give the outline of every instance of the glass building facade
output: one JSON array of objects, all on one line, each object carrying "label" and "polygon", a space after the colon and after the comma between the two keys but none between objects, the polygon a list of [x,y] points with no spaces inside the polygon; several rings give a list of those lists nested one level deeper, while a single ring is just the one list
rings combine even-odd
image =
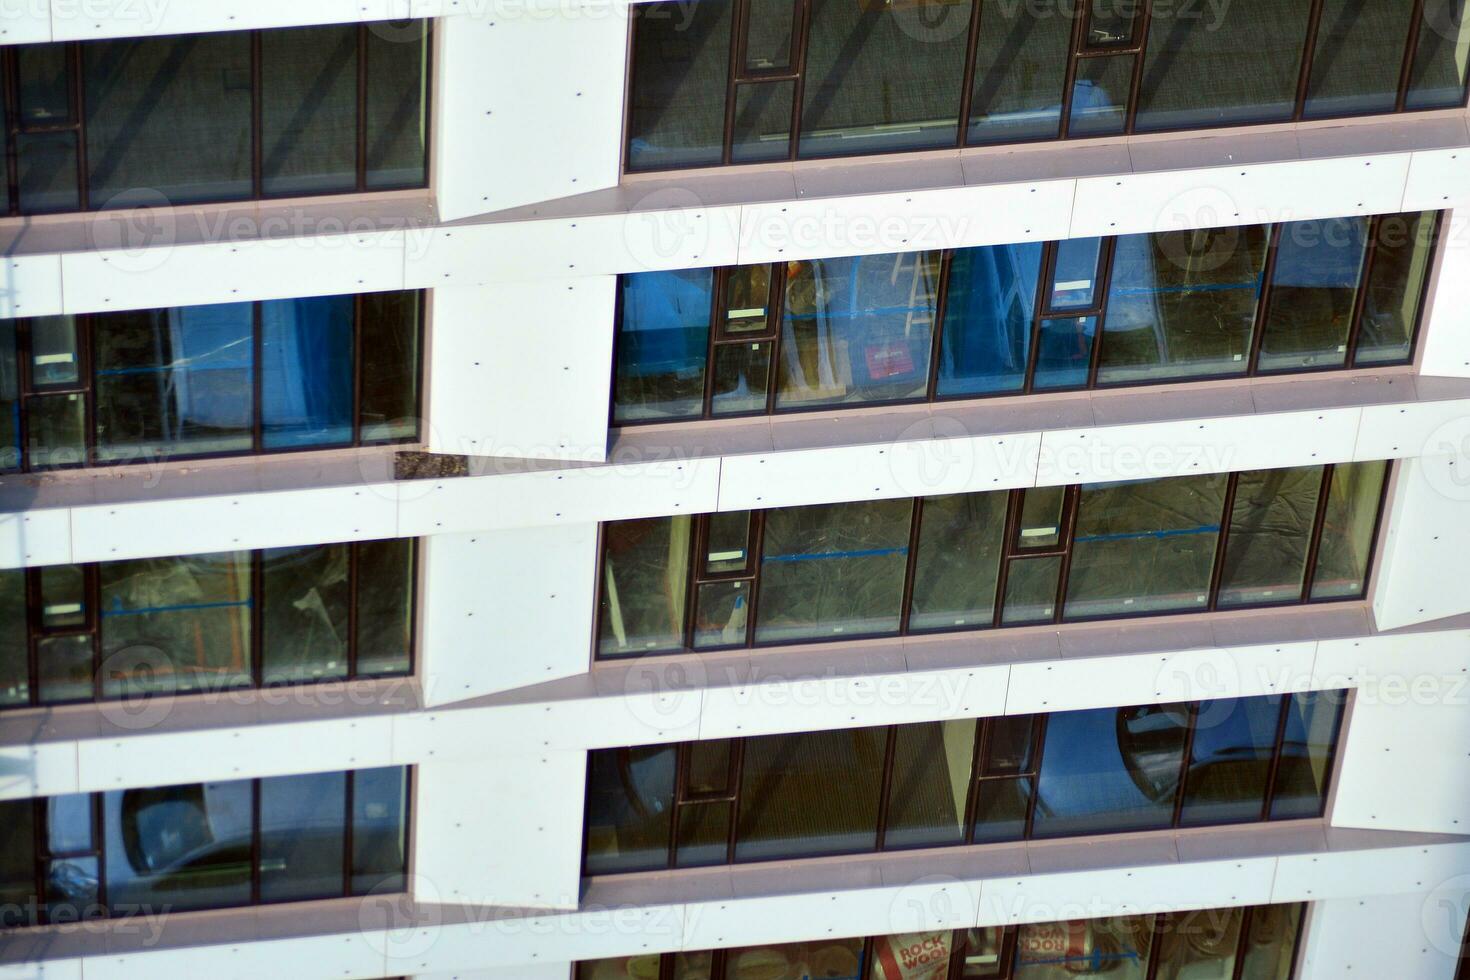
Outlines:
[{"label": "glass building facade", "polygon": [[16,46],[1,48],[8,177],[0,204],[5,213],[24,215],[124,207],[151,207],[424,187],[427,182],[429,114],[430,21],[338,25]]},{"label": "glass building facade", "polygon": [[1356,599],[1364,593],[1388,471],[1383,461],[1174,478],[640,519],[603,524],[597,654],[601,659],[687,651]]},{"label": "glass building facade", "polygon": [[583,962],[577,965],[576,980],[771,980],[778,978],[841,978],[845,980],[1070,980],[1080,975],[1122,980],[1290,980],[1305,910],[1304,905],[1270,905],[1158,914],[1031,923],[1025,925],[928,932],[638,956]]},{"label": "glass building facade", "polygon": [[915,402],[1406,364],[1413,354],[1440,214],[1424,212],[1122,236],[625,275],[621,278],[612,413],[615,425],[799,411],[805,409]]},{"label": "glass building facade", "polygon": [[950,721],[599,750],[589,753],[584,864],[587,875],[595,875],[903,850],[1321,817],[1325,805],[1346,692],[1324,692]]},{"label": "glass building facade", "polygon": [[408,675],[413,663],[417,545],[414,539],[387,540],[130,560],[88,565],[58,565],[26,570],[0,570],[0,709],[347,679]]},{"label": "glass building facade", "polygon": [[406,891],[409,775],[402,767],[68,795],[0,803],[0,927],[7,928],[362,895]]},{"label": "glass building facade", "polygon": [[912,0],[895,4],[857,0],[699,0],[638,5],[635,12],[627,117],[626,169],[639,171],[1107,136],[1401,112],[1464,106],[1470,34],[1463,0],[1390,0],[1369,5],[1342,0],[1241,0],[1215,5],[1132,0],[1053,0],[1012,4],[998,0]]},{"label": "glass building facade", "polygon": [[0,471],[160,462],[173,459],[343,447],[417,440],[420,431],[424,293],[401,291],[0,321]]}]

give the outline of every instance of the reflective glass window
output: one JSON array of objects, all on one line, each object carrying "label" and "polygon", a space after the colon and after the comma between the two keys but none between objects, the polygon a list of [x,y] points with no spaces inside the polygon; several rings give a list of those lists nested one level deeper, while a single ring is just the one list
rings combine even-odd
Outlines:
[{"label": "reflective glass window", "polygon": [[19,468],[21,464],[21,430],[20,417],[21,407],[19,361],[16,343],[16,320],[0,320],[0,472]]},{"label": "reflective glass window", "polygon": [[1470,63],[1470,21],[1465,0],[1424,0],[1422,21],[1410,74],[1406,108],[1455,107],[1465,103],[1466,71]]},{"label": "reflective glass window", "polygon": [[692,519],[687,516],[614,522],[605,526],[599,650],[603,656],[632,656],[655,650],[675,649],[683,646]]},{"label": "reflective glass window", "polygon": [[1284,905],[1260,906],[1250,910],[1248,937],[1243,958],[1244,963],[1241,975],[1244,980],[1288,980],[1293,970],[1304,905]]},{"label": "reflective glass window", "polygon": [[1274,782],[1270,819],[1314,818],[1321,815],[1325,802],[1327,786],[1344,699],[1343,692],[1316,692],[1290,696],[1280,759]]},{"label": "reflective glass window", "polygon": [[977,724],[973,719],[900,726],[895,731],[893,768],[884,843],[885,849],[963,844],[967,829],[965,823]]},{"label": "reflective glass window", "polygon": [[1362,595],[1373,547],[1373,542],[1388,466],[1386,462],[1377,461],[1335,465],[1331,479],[1311,593],[1313,599]]},{"label": "reflective glass window", "polygon": [[1261,370],[1282,370],[1338,366],[1346,362],[1348,333],[1359,287],[1367,238],[1367,218],[1335,218],[1287,223],[1281,227],[1259,360]]},{"label": "reflective glass window", "polygon": [[1070,17],[1059,16],[1055,5],[1023,3],[982,3],[967,140],[971,145],[1052,139],[1058,137],[1073,22]]},{"label": "reflective glass window", "polygon": [[1353,0],[1323,0],[1304,111],[1306,117],[1338,116],[1392,111],[1396,105],[1403,58],[1415,0],[1381,0],[1371,4]]},{"label": "reflective glass window", "polygon": [[586,815],[586,868],[589,875],[651,869],[668,866],[677,749],[673,746],[653,746],[627,749],[609,749],[590,752]]},{"label": "reflective glass window", "polygon": [[359,297],[361,355],[359,424],[361,441],[365,443],[411,439],[419,434],[422,293],[414,290],[364,294]]},{"label": "reflective glass window", "polygon": [[627,169],[638,170],[721,163],[729,65],[729,48],[733,2],[696,3],[658,2],[633,7],[634,39],[628,122]]},{"label": "reflective glass window", "polygon": [[31,912],[37,897],[35,882],[36,867],[34,810],[36,801],[30,799],[0,801],[0,929],[16,928],[33,924]]},{"label": "reflective glass window", "polygon": [[364,159],[362,163],[366,189],[379,190],[424,186],[427,180],[430,35],[429,20],[409,21],[378,21],[366,25],[363,46],[366,61],[363,126]]},{"label": "reflective glass window", "polygon": [[614,391],[614,421],[619,422],[660,418],[695,417],[701,415],[712,303],[713,269],[631,274],[621,278],[621,319],[617,339]]},{"label": "reflective glass window", "polygon": [[266,684],[347,676],[350,619],[349,544],[270,549],[262,552],[262,640],[263,678]]},{"label": "reflective glass window", "polygon": [[1437,215],[1430,211],[1416,214],[1390,215],[1380,220],[1376,228],[1371,269],[1367,280],[1365,303],[1354,358],[1355,365],[1404,362],[1410,357],[1414,332],[1422,302],[1423,290],[1432,256]]},{"label": "reflective glass window", "polygon": [[401,767],[360,770],[353,774],[352,807],[349,817],[352,825],[352,843],[350,857],[351,889],[352,894],[380,894],[404,891],[406,886],[408,799],[408,770]]},{"label": "reflective glass window", "polygon": [[993,619],[1000,558],[1003,550],[1008,494],[1002,492],[967,494],[924,498],[909,622],[910,629],[946,629],[989,625]]},{"label": "reflective glass window", "polygon": [[338,896],[343,892],[346,791],[347,773],[328,773],[262,779],[259,787],[260,900],[264,902],[318,899]]},{"label": "reflective glass window", "polygon": [[1209,700],[1197,706],[1181,816],[1182,825],[1220,824],[1261,820],[1281,708],[1281,699],[1273,697]]},{"label": "reflective glass window", "polygon": [[26,572],[22,569],[0,570],[0,706],[25,705],[29,699],[28,636],[26,608]]},{"label": "reflective glass window", "polygon": [[[1158,976],[1174,978],[1209,977],[1233,977],[1245,911],[1241,908],[1204,910],[1178,913],[1165,917],[1160,940]],[[1245,973],[1243,978],[1253,978],[1255,974]]]},{"label": "reflective glass window", "polygon": [[410,668],[414,626],[415,568],[415,547],[412,539],[389,539],[356,545],[356,673],[379,675],[407,673]]},{"label": "reflective glass window", "polygon": [[1299,602],[1322,481],[1320,466],[1247,472],[1238,476],[1217,602],[1222,606]]},{"label": "reflective glass window", "polygon": [[951,264],[938,375],[939,396],[956,396],[1020,390],[1025,384],[1042,251],[1040,243],[991,246],[955,250]]},{"label": "reflective glass window", "polygon": [[351,444],[353,436],[354,297],[349,295],[265,302],[261,304],[261,411],[264,449]]},{"label": "reflective glass window", "polygon": [[354,24],[266,31],[261,33],[261,190],[267,195],[340,193],[357,189],[358,127],[357,111],[359,26]]},{"label": "reflective glass window", "polygon": [[1017,931],[1015,968],[1011,976],[1018,980],[1070,980],[1082,973],[1104,976],[1110,980],[1143,980],[1147,977],[1151,952],[1153,916],[1139,916],[1040,923],[1023,925]]}]

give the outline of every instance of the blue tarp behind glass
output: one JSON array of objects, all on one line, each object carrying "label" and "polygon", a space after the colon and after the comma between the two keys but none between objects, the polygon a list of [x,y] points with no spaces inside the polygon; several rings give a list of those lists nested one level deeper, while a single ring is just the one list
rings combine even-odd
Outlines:
[{"label": "blue tarp behind glass", "polygon": [[630,274],[621,278],[622,311],[616,351],[615,416],[616,421],[697,416],[701,413],[711,308],[713,269]]},{"label": "blue tarp behind glass", "polygon": [[1024,383],[1042,252],[1039,242],[956,250],[952,262],[939,369],[938,395],[950,396],[1020,390]]},{"label": "blue tarp behind glass", "polygon": [[351,443],[352,439],[354,296],[334,296],[266,302],[262,304],[262,416],[264,449]]}]

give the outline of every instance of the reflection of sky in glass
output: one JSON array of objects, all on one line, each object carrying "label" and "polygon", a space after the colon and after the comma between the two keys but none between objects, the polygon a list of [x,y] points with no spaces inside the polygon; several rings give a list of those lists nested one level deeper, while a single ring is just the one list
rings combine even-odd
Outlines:
[{"label": "reflection of sky in glass", "polygon": [[[1156,708],[1110,709],[1059,713],[1049,718],[1044,747],[1035,822],[1038,835],[1166,824],[1172,819],[1173,798],[1184,732],[1175,721],[1178,715]],[[1118,718],[1126,712],[1133,735],[1127,755],[1119,744]]]}]

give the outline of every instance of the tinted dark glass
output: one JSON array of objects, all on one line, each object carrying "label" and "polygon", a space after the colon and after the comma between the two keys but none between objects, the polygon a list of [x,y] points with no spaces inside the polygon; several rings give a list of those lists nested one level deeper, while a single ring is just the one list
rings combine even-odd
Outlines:
[{"label": "tinted dark glass", "polygon": [[672,1],[637,5],[633,8],[634,38],[628,129],[627,168],[633,170],[721,163],[728,73],[732,4],[727,2],[683,4]]},{"label": "tinted dark glass", "polygon": [[687,578],[693,519],[683,516],[674,518],[653,518],[611,523],[604,527],[604,555],[601,594],[599,655],[606,656],[631,656],[657,650],[677,649],[683,645]]},{"label": "tinted dark glass", "polygon": [[673,745],[642,748],[597,750],[590,752],[586,818],[586,870],[591,874],[652,869],[668,866],[677,749]]},{"label": "tinted dark glass", "polygon": [[1039,326],[1037,358],[1033,376],[1033,384],[1036,390],[1074,388],[1086,386],[1089,377],[1093,345],[1096,341],[1098,317],[1094,316],[1077,316],[1042,319]]},{"label": "tinted dark glass", "polygon": [[260,899],[264,902],[330,898],[342,894],[344,878],[344,844],[347,773],[329,773],[263,779],[260,783]]},{"label": "tinted dark glass", "polygon": [[339,25],[261,32],[261,176],[263,192],[268,195],[317,194],[352,191],[357,188],[358,129],[357,120],[359,26]]},{"label": "tinted dark glass", "polygon": [[1424,0],[1423,20],[1411,68],[1406,103],[1407,109],[1463,105],[1465,101],[1466,69],[1470,62],[1470,17],[1466,16],[1466,0]]},{"label": "tinted dark glass", "polygon": [[415,438],[419,433],[420,345],[422,294],[414,291],[363,294],[360,298],[361,379],[360,437],[363,442],[393,441]]},{"label": "tinted dark glass", "polygon": [[354,296],[336,296],[266,302],[261,305],[261,406],[263,447],[269,449],[351,444],[353,437]]},{"label": "tinted dark glass", "polygon": [[957,396],[1019,390],[1024,386],[1031,341],[1031,325],[1035,308],[1042,246],[1036,243],[955,250],[952,260],[945,312],[937,387],[940,396]]},{"label": "tinted dark glass", "polygon": [[1366,244],[1367,220],[1362,218],[1339,218],[1286,223],[1281,229],[1259,361],[1262,370],[1282,370],[1338,366],[1346,361],[1347,336],[1359,286]]},{"label": "tinted dark glass", "polygon": [[1059,16],[1055,4],[982,3],[971,112],[966,141],[973,144],[1052,139],[1058,136],[1072,26],[1071,17]]},{"label": "tinted dark glass", "polygon": [[1342,691],[1292,695],[1288,704],[1281,759],[1276,773],[1270,819],[1314,818],[1322,814],[1344,699]]},{"label": "tinted dark glass", "polygon": [[1293,602],[1300,601],[1306,561],[1323,477],[1320,466],[1247,472],[1238,478],[1221,578],[1218,602],[1221,606]]},{"label": "tinted dark glass", "polygon": [[0,928],[15,928],[32,924],[30,910],[36,897],[35,876],[36,861],[35,846],[34,801],[27,799],[0,802]]},{"label": "tinted dark glass", "polygon": [[1002,551],[1008,494],[1002,492],[929,497],[924,500],[909,624],[911,630],[946,629],[990,625],[994,614],[999,564]]},{"label": "tinted dark glass", "polygon": [[1132,55],[1113,56],[1079,59],[1073,86],[1068,131],[1069,136],[1080,137],[1118,134],[1124,132],[1136,58]]},{"label": "tinted dark glass", "polygon": [[354,775],[351,815],[352,833],[350,890],[354,894],[372,893],[379,894],[403,891],[406,885],[407,855],[408,776],[406,768],[396,767],[358,771]]},{"label": "tinted dark glass", "polygon": [[21,448],[19,359],[16,344],[16,320],[0,320],[0,471],[15,469],[21,465]]},{"label": "tinted dark glass", "polygon": [[973,758],[976,723],[973,719],[901,726],[896,730],[892,781],[884,843],[885,848],[940,846],[963,843],[966,835],[965,819]]},{"label": "tinted dark glass", "polygon": [[427,182],[429,62],[429,24],[428,20],[398,22],[375,22],[367,25],[364,47],[367,60],[364,125],[364,170],[367,189],[387,189],[422,186]]},{"label": "tinted dark glass", "polygon": [[1355,0],[1324,0],[1305,104],[1304,114],[1308,117],[1333,116],[1392,111],[1396,103],[1405,44],[1408,39],[1414,0],[1385,0],[1368,4]]},{"label": "tinted dark glass", "polygon": [[1380,461],[1334,466],[1311,592],[1312,599],[1362,595],[1364,589],[1388,464]]},{"label": "tinted dark glass", "polygon": [[26,574],[24,570],[0,570],[0,706],[23,705],[29,701],[29,675],[27,651],[28,637],[26,618]]},{"label": "tinted dark glass", "polygon": [[18,206],[22,213],[33,214],[76,211],[80,206],[77,165],[78,138],[76,132],[43,132],[39,133],[20,133],[15,135]]},{"label": "tinted dark glass", "polygon": [[1260,820],[1266,796],[1268,777],[1280,715],[1281,699],[1270,697],[1205,701],[1198,706],[1181,817],[1183,825],[1216,824]]},{"label": "tinted dark glass", "polygon": [[92,635],[50,637],[37,641],[36,648],[38,699],[46,705],[93,700],[94,694],[95,654]]},{"label": "tinted dark glass", "polygon": [[1360,330],[1354,357],[1355,365],[1402,362],[1410,358],[1414,331],[1422,301],[1424,284],[1432,257],[1437,216],[1429,211],[1424,213],[1386,216],[1378,225]]},{"label": "tinted dark glass", "polygon": [[347,676],[350,617],[349,545],[339,544],[266,550],[262,555],[262,642],[263,680],[268,684]]},{"label": "tinted dark glass", "polygon": [[789,155],[794,81],[739,85],[736,91],[731,147],[731,163],[745,163],[787,159]]},{"label": "tinted dark glass", "polygon": [[773,344],[769,341],[754,341],[747,343],[719,345],[715,348],[711,400],[711,414],[715,416],[763,413],[767,405]]},{"label": "tinted dark glass", "polygon": [[356,674],[389,674],[406,673],[410,668],[410,654],[412,647],[415,580],[414,573],[414,542],[408,538],[360,543],[357,547],[357,649]]},{"label": "tinted dark glass", "polygon": [[698,417],[701,413],[712,304],[713,269],[630,274],[621,277],[621,318],[617,339],[614,390],[614,422],[661,418]]}]

